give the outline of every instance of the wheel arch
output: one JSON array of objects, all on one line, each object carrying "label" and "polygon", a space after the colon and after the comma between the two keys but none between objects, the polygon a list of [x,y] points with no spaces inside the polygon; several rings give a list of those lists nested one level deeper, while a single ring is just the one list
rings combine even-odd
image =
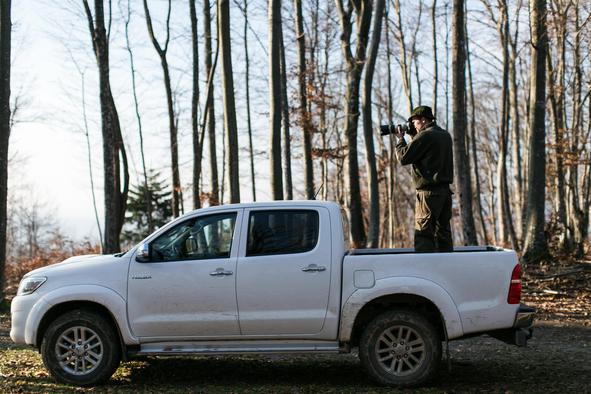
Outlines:
[{"label": "wheel arch", "polygon": [[428,319],[434,326],[440,336],[441,340],[445,340],[446,335],[444,321],[440,311],[433,303],[424,297],[413,294],[398,293],[382,296],[375,299],[364,305],[357,315],[352,328],[350,342],[351,346],[358,346],[361,335],[365,327],[377,316],[385,312],[393,310],[407,310],[419,313]]},{"label": "wheel arch", "polygon": [[44,314],[39,324],[35,339],[35,343],[38,348],[40,348],[43,337],[49,326],[52,322],[60,316],[72,311],[79,310],[84,310],[90,312],[97,313],[107,321],[118,337],[122,352],[124,355],[125,345],[121,332],[115,318],[109,309],[100,303],[91,301],[67,301],[53,306]]},{"label": "wheel arch", "polygon": [[57,289],[46,294],[35,304],[27,319],[25,333],[25,342],[40,348],[43,336],[49,324],[59,316],[76,309],[82,309],[98,313],[106,319],[115,331],[122,345],[132,345],[140,343],[131,332],[127,323],[126,302],[119,294],[112,290],[101,286],[85,285],[76,285]]},{"label": "wheel arch", "polygon": [[397,277],[378,280],[372,289],[360,289],[354,292],[345,302],[342,309],[339,339],[342,342],[357,346],[362,329],[374,318],[381,313],[398,308],[414,311],[418,311],[425,315],[436,327],[442,338],[452,339],[463,336],[463,330],[459,313],[456,306],[451,297],[443,288],[431,281],[420,278]]}]

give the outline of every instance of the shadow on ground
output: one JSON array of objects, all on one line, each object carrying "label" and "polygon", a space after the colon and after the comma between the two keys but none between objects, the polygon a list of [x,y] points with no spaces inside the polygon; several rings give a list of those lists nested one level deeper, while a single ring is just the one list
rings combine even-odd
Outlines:
[{"label": "shadow on ground", "polygon": [[[76,391],[116,392],[281,392],[390,392],[391,390],[376,385],[366,377],[355,355],[333,355],[329,356],[233,356],[215,357],[153,358],[123,363],[108,385]],[[538,393],[589,392],[591,385],[591,327],[578,324],[561,325],[557,322],[544,322],[543,326],[537,327],[527,349],[510,346],[486,336],[450,343],[451,372],[444,360],[437,378],[429,385],[413,392],[435,393],[446,392],[525,392]],[[0,384],[3,392],[72,392],[72,387],[55,384],[47,374],[37,352],[29,348],[4,346],[0,346]]]}]

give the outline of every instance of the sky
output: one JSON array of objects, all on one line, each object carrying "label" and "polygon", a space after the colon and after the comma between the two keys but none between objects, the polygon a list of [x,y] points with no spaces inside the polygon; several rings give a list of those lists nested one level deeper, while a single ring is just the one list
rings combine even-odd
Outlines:
[{"label": "sky", "polygon": [[[93,208],[89,172],[89,159],[82,113],[86,110],[96,197],[101,223],[103,218],[102,169],[102,145],[96,69],[86,22],[78,12],[79,1],[65,2],[59,7],[50,2],[13,1],[12,100],[18,97],[21,104],[10,141],[11,172],[9,176],[9,186],[21,201],[40,202],[57,221],[64,233],[75,239],[89,238],[98,240],[98,231]],[[148,167],[162,172],[165,180],[170,181],[168,120],[159,60],[149,40],[140,2],[136,0],[130,26],[130,36],[135,58]],[[188,188],[191,176],[190,101],[190,35],[187,4],[173,1],[172,30],[170,49],[172,82],[178,92],[180,112],[179,143],[182,184]],[[141,173],[138,135],[132,98],[128,55],[125,49],[123,22],[113,22],[111,45],[111,82],[131,163],[130,171],[132,185]],[[258,90],[266,88],[266,59],[259,43],[251,37],[251,42],[253,98],[253,127],[261,134],[267,130],[265,106],[257,105]],[[258,200],[269,200],[267,163],[263,153],[267,148],[266,139],[255,138],[255,150],[260,153],[256,164]],[[238,112],[242,111],[241,101],[243,70],[243,56],[241,51],[233,51]],[[157,36],[163,40],[163,22],[166,9],[163,1],[151,1],[150,5]],[[242,46],[242,16],[233,7],[233,47]],[[242,177],[241,196],[243,201],[252,200],[248,178]],[[241,173],[248,173],[247,153],[241,150]],[[191,209],[191,194],[188,190],[185,194],[185,212]],[[221,167],[221,133],[218,133],[218,161]],[[246,134],[240,132],[240,147],[247,146]],[[252,23],[257,25],[256,3],[251,12]],[[127,1],[114,1],[114,7],[127,7]],[[84,73],[84,103],[82,99],[82,78],[80,71]],[[243,117],[238,113],[239,126],[244,126]],[[221,103],[217,102],[217,116],[221,115]],[[216,90],[218,102],[221,91]],[[222,125],[218,119],[218,131]]]}]

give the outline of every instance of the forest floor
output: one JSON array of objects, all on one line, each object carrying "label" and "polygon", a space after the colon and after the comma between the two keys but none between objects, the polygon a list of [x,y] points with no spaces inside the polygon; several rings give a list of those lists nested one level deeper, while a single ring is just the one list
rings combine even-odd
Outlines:
[{"label": "forest floor", "polygon": [[[535,269],[526,269],[524,276],[524,302],[539,309],[533,335],[524,349],[508,345],[486,336],[450,342],[451,371],[444,360],[437,377],[427,386],[411,392],[430,393],[486,392],[495,393],[583,393],[591,391],[591,262],[567,261],[543,265]],[[205,392],[209,393],[244,392],[274,393],[279,392],[326,392],[375,393],[392,391],[375,384],[366,377],[355,354],[322,356],[242,356],[158,358],[123,363],[107,385],[85,389],[56,384],[47,373],[37,351],[29,347],[15,346],[9,339],[10,317],[6,312],[0,315],[0,385],[2,393],[45,392],[76,392],[80,391],[129,393],[144,392]]]}]

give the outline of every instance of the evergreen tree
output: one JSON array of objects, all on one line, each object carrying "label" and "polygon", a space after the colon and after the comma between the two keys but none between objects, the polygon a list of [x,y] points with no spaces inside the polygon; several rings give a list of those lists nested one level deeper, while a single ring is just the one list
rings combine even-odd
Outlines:
[{"label": "evergreen tree", "polygon": [[[148,187],[142,182],[132,187],[129,193],[128,203],[124,228],[122,236],[122,241],[128,245],[132,245],[139,242],[156,229],[167,223],[172,217],[172,196],[168,185],[160,179],[161,173],[150,171],[148,178]],[[152,215],[151,222],[154,228],[150,228],[149,224],[147,207],[150,203]]]}]

